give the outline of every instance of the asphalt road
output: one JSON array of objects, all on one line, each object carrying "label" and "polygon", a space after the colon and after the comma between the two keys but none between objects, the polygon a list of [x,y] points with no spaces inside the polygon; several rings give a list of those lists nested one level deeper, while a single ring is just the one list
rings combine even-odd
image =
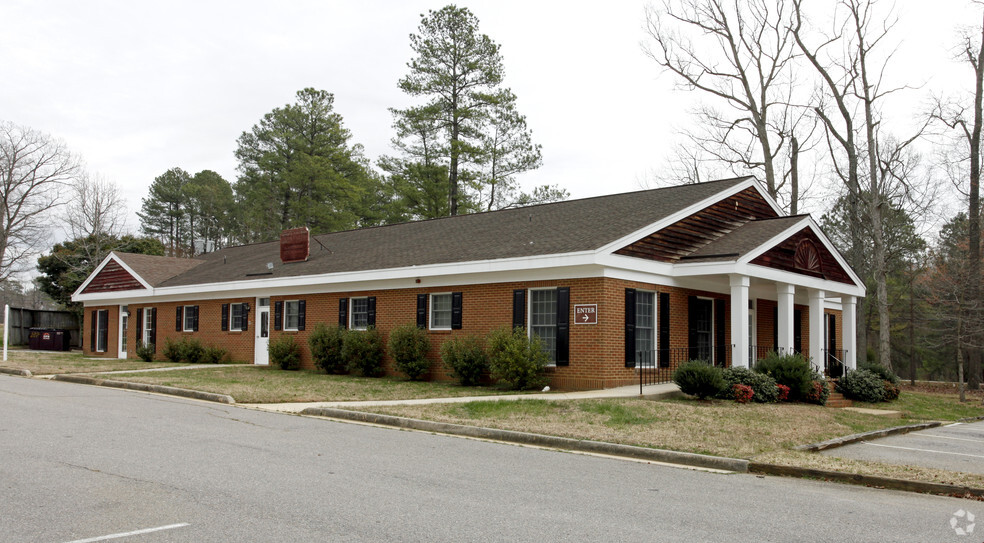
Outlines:
[{"label": "asphalt road", "polygon": [[0,542],[70,542],[151,529],[160,529],[111,541],[880,541],[971,541],[949,527],[955,511],[963,511],[957,527],[966,527],[966,511],[984,520],[984,503],[971,501],[793,479],[703,472],[622,460],[315,419],[141,393],[0,375]]},{"label": "asphalt road", "polygon": [[906,465],[913,465],[979,474],[984,474],[984,421],[969,423],[960,423],[857,443],[824,451],[825,455],[843,458],[878,461]]}]

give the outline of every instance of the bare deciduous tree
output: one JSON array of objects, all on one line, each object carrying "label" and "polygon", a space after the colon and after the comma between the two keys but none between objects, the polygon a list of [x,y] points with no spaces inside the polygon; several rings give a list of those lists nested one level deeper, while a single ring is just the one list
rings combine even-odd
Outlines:
[{"label": "bare deciduous tree", "polygon": [[786,119],[790,109],[791,67],[795,57],[795,46],[789,30],[790,9],[786,1],[754,0],[730,3],[725,0],[664,0],[659,7],[647,7],[647,31],[652,41],[644,46],[646,53],[662,67],[676,76],[684,89],[701,91],[723,105],[723,109],[706,106],[699,108],[696,113],[705,129],[687,135],[706,154],[737,169],[762,172],[768,193],[777,199],[785,177],[776,164],[791,134]]},{"label": "bare deciduous tree", "polygon": [[0,121],[0,227],[0,280],[5,280],[12,274],[30,267],[32,256],[38,253],[47,240],[50,212],[63,202],[64,187],[72,182],[80,172],[79,161],[63,144],[40,132],[5,121]]}]

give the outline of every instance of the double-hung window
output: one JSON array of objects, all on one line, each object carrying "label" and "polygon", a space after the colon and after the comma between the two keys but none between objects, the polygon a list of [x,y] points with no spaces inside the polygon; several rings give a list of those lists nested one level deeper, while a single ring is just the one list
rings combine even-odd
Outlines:
[{"label": "double-hung window", "polygon": [[183,306],[183,332],[194,332],[197,328],[198,310],[198,306]]},{"label": "double-hung window", "polygon": [[284,302],[284,330],[291,331],[296,331],[299,329],[300,313],[300,304],[298,300],[293,300]]},{"label": "double-hung window", "polygon": [[147,346],[154,344],[154,308],[146,308],[143,310],[142,337],[142,345]]},{"label": "double-hung window", "polygon": [[354,330],[367,330],[369,323],[369,301],[368,297],[361,297],[359,298],[351,298],[350,324],[350,328]]},{"label": "double-hung window", "polygon": [[242,331],[244,328],[244,324],[246,316],[245,305],[241,303],[230,304],[230,331]]},{"label": "double-hung window", "polygon": [[530,290],[530,333],[540,338],[544,351],[548,354],[550,362],[557,362],[557,311],[558,295],[557,289]]},{"label": "double-hung window", "polygon": [[637,291],[635,299],[635,350],[637,354],[639,366],[651,367],[655,365],[656,358],[655,353],[656,346],[655,333],[655,292]]},{"label": "double-hung window", "polygon": [[434,330],[450,330],[452,327],[452,293],[431,294],[431,303],[430,328]]}]

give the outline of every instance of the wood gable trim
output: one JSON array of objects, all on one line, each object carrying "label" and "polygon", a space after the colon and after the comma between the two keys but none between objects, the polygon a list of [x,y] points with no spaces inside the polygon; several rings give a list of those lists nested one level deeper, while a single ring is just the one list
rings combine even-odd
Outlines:
[{"label": "wood gable trim", "polygon": [[805,227],[749,262],[752,264],[852,285],[856,284],[848,272],[840,264],[837,259],[828,249],[816,233],[809,227]]},{"label": "wood gable trim", "polygon": [[82,292],[84,294],[121,291],[130,290],[140,290],[145,288],[143,284],[114,259],[108,261],[98,273],[94,276]]},{"label": "wood gable trim", "polygon": [[615,254],[665,262],[675,262],[742,225],[753,220],[778,217],[778,214],[770,203],[752,186],[733,195],[723,199],[681,220],[629,245],[615,251]]}]

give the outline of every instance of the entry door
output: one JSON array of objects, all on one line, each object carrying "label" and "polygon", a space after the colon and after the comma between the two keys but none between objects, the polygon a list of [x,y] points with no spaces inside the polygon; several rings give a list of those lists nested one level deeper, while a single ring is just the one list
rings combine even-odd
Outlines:
[{"label": "entry door", "polygon": [[269,365],[269,355],[268,351],[269,341],[269,331],[270,315],[269,298],[257,298],[257,321],[254,327],[256,331],[254,353],[254,363],[257,365]]}]

